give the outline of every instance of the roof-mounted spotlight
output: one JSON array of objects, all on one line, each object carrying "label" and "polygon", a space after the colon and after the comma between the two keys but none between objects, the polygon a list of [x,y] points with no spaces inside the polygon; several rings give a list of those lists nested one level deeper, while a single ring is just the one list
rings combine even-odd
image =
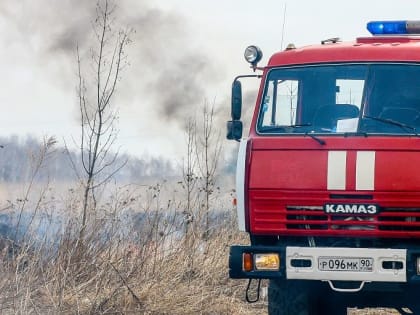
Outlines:
[{"label": "roof-mounted spotlight", "polygon": [[254,71],[256,70],[257,64],[262,58],[263,54],[260,48],[256,46],[252,45],[246,48],[244,54],[246,61],[250,63]]}]

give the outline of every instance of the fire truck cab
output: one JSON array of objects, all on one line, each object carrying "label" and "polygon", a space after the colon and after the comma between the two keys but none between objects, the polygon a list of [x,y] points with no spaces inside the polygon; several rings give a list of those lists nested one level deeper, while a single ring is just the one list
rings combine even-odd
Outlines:
[{"label": "fire truck cab", "polygon": [[227,138],[239,141],[236,181],[238,228],[249,233],[251,245],[247,246],[232,246],[230,251],[229,270],[230,278],[270,279],[268,291],[269,314],[346,314],[347,307],[392,307],[400,309],[407,308],[414,313],[420,313],[420,183],[420,21],[373,21],[366,26],[373,36],[357,38],[354,42],[341,42],[337,37],[315,45],[299,48],[289,45],[287,49],[272,55],[265,68],[257,65],[263,54],[257,46],[249,46],[244,54],[253,69],[262,72],[257,76],[261,81],[253,118],[248,135],[243,138],[241,120],[242,94],[240,80],[253,75],[237,76],[232,87],[232,120],[227,123]]}]

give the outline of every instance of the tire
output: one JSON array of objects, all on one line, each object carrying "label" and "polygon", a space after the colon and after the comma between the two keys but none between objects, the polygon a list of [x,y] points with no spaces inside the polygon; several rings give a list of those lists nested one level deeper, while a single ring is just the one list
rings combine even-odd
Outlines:
[{"label": "tire", "polygon": [[276,280],[270,280],[268,291],[268,315],[307,315],[318,314],[312,311],[313,306],[310,300],[308,292],[309,291],[307,286],[298,281]]}]

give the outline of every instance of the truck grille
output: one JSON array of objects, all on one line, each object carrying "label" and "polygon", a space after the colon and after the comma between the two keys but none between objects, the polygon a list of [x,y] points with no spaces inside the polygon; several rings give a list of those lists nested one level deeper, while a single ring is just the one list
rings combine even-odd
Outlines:
[{"label": "truck grille", "polygon": [[325,232],[336,234],[350,233],[350,231],[357,231],[359,235],[374,236],[403,237],[420,236],[420,209],[382,208],[380,213],[375,215],[346,215],[328,214],[324,213],[323,208],[318,206],[286,206],[285,228],[289,233],[295,231],[302,233],[302,230],[306,230],[306,234],[325,234]]},{"label": "truck grille", "polygon": [[[322,191],[290,191],[268,190],[251,190],[249,194],[249,202],[250,232],[263,235],[315,236],[348,237],[402,238],[420,238],[420,194],[416,192],[397,193],[385,192],[377,192],[364,195],[360,193],[354,194],[347,192],[337,195]],[[373,204],[378,205],[380,212],[373,214],[349,214],[325,213],[323,206],[329,204]]]}]

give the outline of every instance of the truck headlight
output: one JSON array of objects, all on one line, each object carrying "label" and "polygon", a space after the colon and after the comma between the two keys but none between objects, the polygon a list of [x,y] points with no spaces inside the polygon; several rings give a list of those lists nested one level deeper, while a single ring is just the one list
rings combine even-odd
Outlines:
[{"label": "truck headlight", "polygon": [[255,269],[258,270],[271,270],[269,271],[275,270],[279,270],[280,266],[280,258],[278,254],[274,253],[266,253],[262,254],[255,254]]}]

